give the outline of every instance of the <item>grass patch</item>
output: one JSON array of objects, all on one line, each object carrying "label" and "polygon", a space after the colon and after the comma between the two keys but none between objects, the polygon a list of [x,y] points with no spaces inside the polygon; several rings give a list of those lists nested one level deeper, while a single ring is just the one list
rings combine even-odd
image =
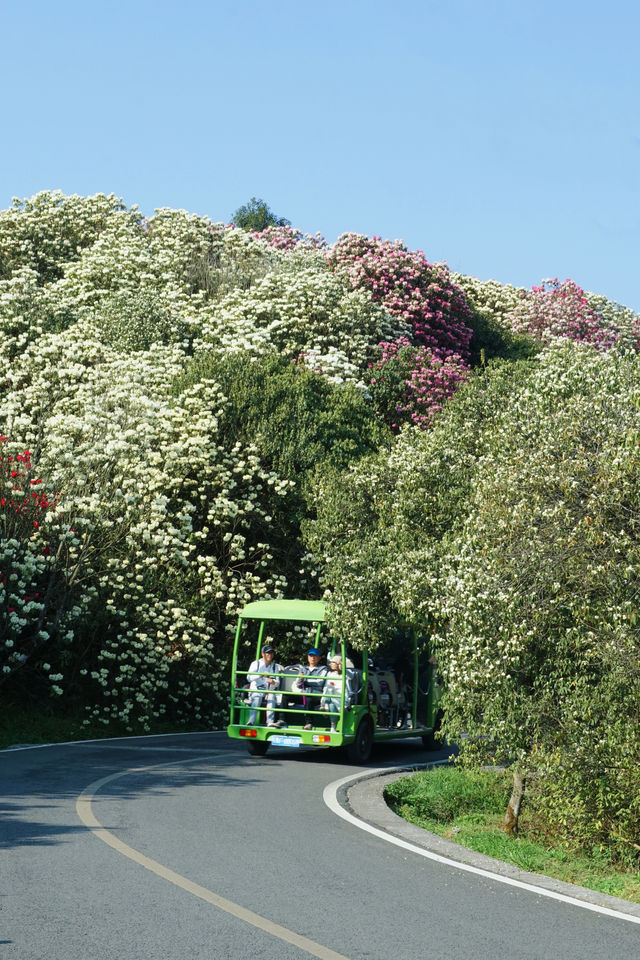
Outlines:
[{"label": "grass patch", "polygon": [[12,746],[41,744],[80,740],[102,739],[109,737],[188,732],[211,728],[192,725],[179,725],[166,722],[159,722],[151,726],[149,731],[137,730],[133,733],[123,727],[117,728],[111,724],[107,729],[103,724],[95,723],[84,725],[86,715],[82,712],[65,715],[58,715],[24,707],[10,707],[0,713],[0,750]]},{"label": "grass patch", "polygon": [[504,814],[511,790],[511,778],[503,772],[485,771],[471,771],[453,767],[441,767],[402,778],[389,785],[384,793],[387,803],[400,816],[412,823],[475,851],[512,864],[526,871],[541,874],[640,904],[640,871],[614,865],[602,852],[587,853],[546,844],[527,836],[527,820],[525,812],[521,817],[519,838],[509,838],[503,830]]}]

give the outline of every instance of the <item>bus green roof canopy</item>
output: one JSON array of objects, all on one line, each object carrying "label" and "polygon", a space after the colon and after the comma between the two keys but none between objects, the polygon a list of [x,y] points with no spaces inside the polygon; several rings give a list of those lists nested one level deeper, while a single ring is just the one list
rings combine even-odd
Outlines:
[{"label": "bus green roof canopy", "polygon": [[325,618],[325,602],[317,601],[293,599],[282,599],[280,600],[265,600],[257,601],[247,604],[240,613],[241,619],[274,620],[286,620],[310,622],[323,622]]}]

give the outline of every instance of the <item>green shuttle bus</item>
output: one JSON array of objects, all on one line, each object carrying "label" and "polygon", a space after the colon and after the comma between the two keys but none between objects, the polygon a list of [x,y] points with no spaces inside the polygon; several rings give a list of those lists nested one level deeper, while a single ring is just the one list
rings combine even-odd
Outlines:
[{"label": "green shuttle bus", "polygon": [[[345,748],[351,762],[364,763],[369,759],[374,742],[419,736],[427,749],[435,749],[441,690],[427,643],[413,632],[400,633],[394,642],[369,656],[329,637],[325,625],[325,602],[292,599],[258,601],[247,604],[241,612],[236,628],[231,677],[230,716],[227,730],[229,737],[245,740],[250,755],[264,756],[271,744],[284,747]],[[305,679],[308,648],[319,650],[323,665],[339,660],[342,680],[329,693],[316,683],[315,688]],[[265,646],[273,646],[277,672],[251,670],[252,663],[258,661]],[[263,678],[272,684],[269,697],[262,691],[256,695]],[[295,651],[287,664],[283,663],[283,650]]]}]

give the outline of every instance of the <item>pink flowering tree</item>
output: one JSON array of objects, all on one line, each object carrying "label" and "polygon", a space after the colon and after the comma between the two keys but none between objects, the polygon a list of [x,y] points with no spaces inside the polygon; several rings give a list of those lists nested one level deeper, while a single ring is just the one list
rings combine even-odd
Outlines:
[{"label": "pink flowering tree", "polygon": [[620,337],[619,331],[605,320],[590,303],[584,291],[570,278],[561,283],[556,278],[542,282],[541,286],[534,286],[531,291],[521,291],[521,301],[504,319],[515,332],[528,334],[546,343],[555,337],[562,337],[576,341],[589,343],[601,350],[609,349],[617,343]]},{"label": "pink flowering tree", "polygon": [[350,233],[341,236],[328,252],[327,259],[331,268],[346,279],[355,288],[368,290],[374,302],[380,303],[392,315],[405,322],[407,334],[394,342],[381,343],[382,358],[371,368],[370,394],[381,416],[393,430],[406,422],[426,430],[436,414],[462,381],[467,378],[470,353],[472,311],[461,288],[454,283],[446,265],[429,263],[421,251],[410,251],[399,241],[392,241]]},{"label": "pink flowering tree", "polygon": [[472,311],[462,290],[452,281],[450,272],[445,264],[430,264],[421,251],[410,251],[401,242],[349,233],[341,236],[328,252],[328,262],[335,271],[344,275],[355,289],[369,289],[374,302],[381,302],[391,314],[404,320],[407,325],[407,333],[415,343],[430,348],[436,356],[444,357],[455,355],[467,362],[470,352]]},{"label": "pink flowering tree", "polygon": [[469,378],[469,367],[460,357],[453,355],[442,358],[427,347],[412,345],[406,337],[393,342],[380,344],[382,351],[381,359],[370,368],[371,376],[369,390],[375,406],[384,420],[393,430],[397,430],[405,423],[413,424],[423,429],[431,428],[434,418],[461,383]]}]

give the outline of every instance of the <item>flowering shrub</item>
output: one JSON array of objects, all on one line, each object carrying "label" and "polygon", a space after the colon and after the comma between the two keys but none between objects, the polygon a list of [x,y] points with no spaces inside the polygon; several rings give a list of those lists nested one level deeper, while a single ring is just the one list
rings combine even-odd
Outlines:
[{"label": "flowering shrub", "polygon": [[450,272],[444,264],[430,264],[421,252],[411,252],[399,241],[382,240],[378,237],[368,237],[351,233],[341,236],[328,252],[328,261],[332,269],[346,278],[355,289],[368,291],[374,303],[381,303],[393,315],[402,319],[409,329],[414,342],[428,347],[438,356],[445,357],[453,354],[467,360],[469,354],[471,312],[461,289],[452,281]]},{"label": "flowering shrub", "polygon": [[372,366],[369,390],[376,408],[393,429],[398,429],[402,423],[411,423],[423,429],[430,427],[436,414],[443,409],[444,403],[450,398],[461,383],[469,377],[469,368],[458,356],[450,355],[443,359],[424,346],[413,346],[407,338],[400,338],[396,341],[381,343],[382,357]]},{"label": "flowering shrub", "polygon": [[102,229],[114,218],[124,218],[139,222],[140,217],[135,206],[129,213],[119,198],[99,194],[92,197],[66,196],[59,191],[42,191],[30,199],[21,200],[14,198],[12,207],[0,213],[0,279],[7,279],[17,271],[25,268],[35,271],[41,283],[49,282],[63,276],[64,264],[77,260],[84,248],[91,246]]},{"label": "flowering shrub", "polygon": [[197,349],[217,349],[222,352],[247,352],[257,356],[273,351],[294,361],[305,356],[343,358],[342,375],[345,381],[358,379],[376,355],[376,344],[381,340],[399,336],[407,327],[388,313],[381,305],[373,303],[366,292],[353,290],[339,277],[332,274],[312,256],[310,263],[297,261],[297,269],[291,273],[285,270],[274,272],[255,282],[248,291],[236,290],[217,302],[214,314],[201,326],[200,336],[195,343]]},{"label": "flowering shrub", "polygon": [[452,277],[453,282],[462,289],[467,301],[473,310],[486,316],[503,326],[507,325],[505,319],[515,308],[521,305],[521,300],[529,294],[525,288],[520,288],[493,280],[481,281],[476,278],[453,272]]},{"label": "flowering shrub", "polygon": [[288,251],[295,250],[300,244],[316,249],[327,249],[327,243],[320,233],[313,235],[303,233],[299,230],[290,226],[283,225],[281,226],[268,226],[263,230],[253,234],[255,239],[262,241],[279,250]]},{"label": "flowering shrub", "polygon": [[6,279],[0,279],[0,314],[2,325],[2,337],[0,341],[0,356],[10,363],[14,358],[19,356],[29,342],[42,334],[45,325],[42,292],[37,272],[31,267],[22,266]]},{"label": "flowering shrub", "polygon": [[617,336],[617,347],[638,351],[640,343],[640,313],[635,313],[629,308],[609,300],[603,296],[587,292],[585,296],[589,305],[601,319],[602,328],[613,336]]},{"label": "flowering shrub", "polygon": [[5,540],[20,535],[20,529],[29,535],[39,528],[41,514],[49,508],[55,505],[55,499],[49,500],[45,492],[41,489],[42,479],[31,477],[32,464],[30,451],[26,450],[14,455],[2,452],[7,440],[6,436],[0,436],[0,508],[2,508],[2,533]]},{"label": "flowering shrub", "polygon": [[522,302],[507,315],[506,322],[516,331],[530,334],[545,342],[557,336],[592,344],[599,349],[609,349],[619,340],[619,332],[606,324],[591,305],[583,290],[569,278],[561,283],[555,278],[533,288],[530,294],[521,294]]}]

